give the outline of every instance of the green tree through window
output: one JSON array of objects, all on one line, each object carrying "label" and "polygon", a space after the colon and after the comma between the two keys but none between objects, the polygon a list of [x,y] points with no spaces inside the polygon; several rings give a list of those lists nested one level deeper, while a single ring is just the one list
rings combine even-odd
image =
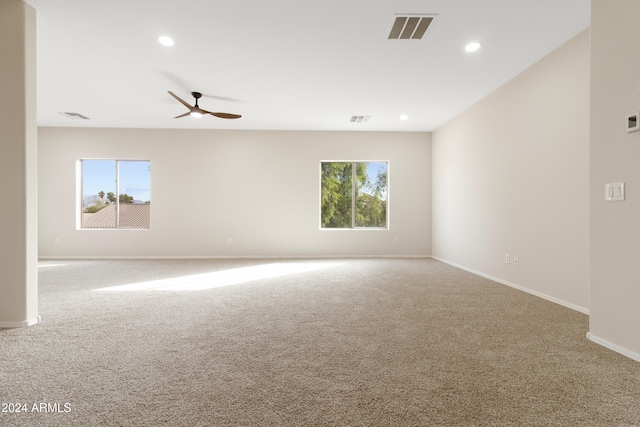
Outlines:
[{"label": "green tree through window", "polygon": [[387,162],[321,162],[321,228],[387,228]]}]

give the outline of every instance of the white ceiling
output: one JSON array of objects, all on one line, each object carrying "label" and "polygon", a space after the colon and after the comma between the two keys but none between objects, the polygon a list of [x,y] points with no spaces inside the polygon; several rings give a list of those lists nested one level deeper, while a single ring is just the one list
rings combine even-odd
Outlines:
[{"label": "white ceiling", "polygon": [[[38,10],[38,125],[49,126],[227,129],[433,131],[589,26],[589,0],[179,0],[26,0]],[[437,15],[422,40],[387,40],[396,13]],[[192,104],[191,91],[203,92],[200,107],[212,111],[243,114],[239,120],[227,120],[211,117],[173,119],[187,110],[167,93],[169,89]],[[481,51],[471,54],[464,52],[465,43],[476,40],[482,43]],[[163,47],[156,41],[159,35],[170,35],[176,42],[172,48]],[[69,119],[58,112],[75,112],[88,116],[91,120]],[[350,123],[352,115],[371,115],[367,123]],[[405,122],[398,119],[403,113],[410,117]]]}]

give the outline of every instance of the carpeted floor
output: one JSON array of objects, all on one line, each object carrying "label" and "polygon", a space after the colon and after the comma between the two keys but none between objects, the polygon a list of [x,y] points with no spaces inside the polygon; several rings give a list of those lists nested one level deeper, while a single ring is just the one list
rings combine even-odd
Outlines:
[{"label": "carpeted floor", "polygon": [[40,263],[40,310],[43,322],[33,327],[0,331],[0,400],[5,410],[26,409],[17,413],[0,412],[1,426],[436,426],[640,426],[640,364],[586,340],[588,316],[432,260],[337,259],[333,260],[139,260],[49,261]]}]

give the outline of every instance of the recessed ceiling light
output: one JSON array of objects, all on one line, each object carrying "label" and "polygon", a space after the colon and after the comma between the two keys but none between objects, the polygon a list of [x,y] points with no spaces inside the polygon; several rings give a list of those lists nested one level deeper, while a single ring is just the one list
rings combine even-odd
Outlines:
[{"label": "recessed ceiling light", "polygon": [[468,52],[474,52],[481,48],[481,44],[478,42],[470,42],[472,43],[468,43],[465,47],[465,51]]},{"label": "recessed ceiling light", "polygon": [[172,46],[176,43],[174,41],[171,37],[165,36],[162,36],[158,37],[158,42],[163,45],[166,46]]},{"label": "recessed ceiling light", "polygon": [[399,119],[404,121],[407,120],[408,120],[408,116],[406,115],[401,115],[399,118]]}]

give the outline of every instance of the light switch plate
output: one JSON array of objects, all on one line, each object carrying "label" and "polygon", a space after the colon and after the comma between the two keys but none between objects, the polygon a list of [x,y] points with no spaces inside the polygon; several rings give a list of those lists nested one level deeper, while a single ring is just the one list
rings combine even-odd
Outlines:
[{"label": "light switch plate", "polygon": [[611,183],[605,185],[605,201],[620,201],[625,200],[624,183],[620,182],[621,183]]}]

